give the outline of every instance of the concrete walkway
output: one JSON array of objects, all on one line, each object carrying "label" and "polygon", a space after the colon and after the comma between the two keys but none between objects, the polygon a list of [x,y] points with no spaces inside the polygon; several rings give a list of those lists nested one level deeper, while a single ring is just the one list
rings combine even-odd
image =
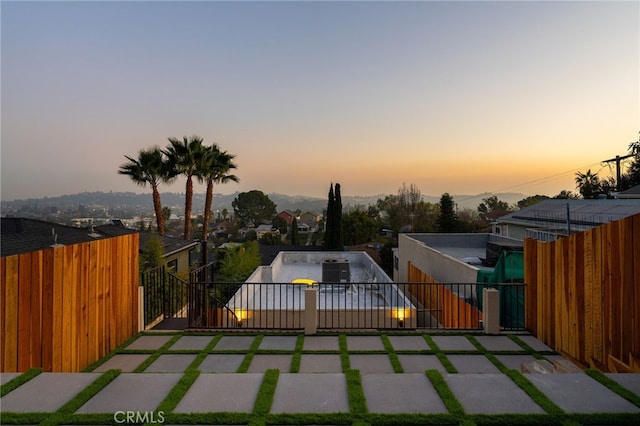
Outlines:
[{"label": "concrete walkway", "polygon": [[[353,413],[354,407],[350,404],[348,379],[353,370],[359,370],[360,383],[355,391],[364,396],[366,412],[378,414],[449,414],[450,410],[425,370],[436,370],[466,414],[545,414],[545,408],[504,372],[508,369],[519,369],[520,363],[543,357],[553,360],[558,355],[530,336],[512,339],[507,336],[466,336],[392,335],[348,335],[342,339],[337,335],[192,335],[182,334],[141,335],[127,347],[119,350],[90,373],[41,373],[0,398],[2,413],[55,413],[111,368],[121,370],[120,374],[76,408],[74,414],[114,413],[123,411],[154,412],[173,391],[181,395],[171,411],[176,414],[193,413],[254,413],[268,370],[279,369],[269,414],[330,413]],[[640,407],[586,374],[529,374],[525,376],[532,385],[565,413],[637,413],[640,423]],[[607,377],[635,395],[640,395],[640,374],[608,374]],[[200,373],[185,391],[177,391],[186,372],[198,369]],[[17,374],[2,374],[2,384],[20,379]],[[527,352],[527,346],[535,348],[538,352]]]}]

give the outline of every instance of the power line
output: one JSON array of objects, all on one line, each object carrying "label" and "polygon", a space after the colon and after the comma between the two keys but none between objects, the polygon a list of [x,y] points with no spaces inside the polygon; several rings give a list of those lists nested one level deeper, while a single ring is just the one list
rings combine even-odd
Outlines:
[{"label": "power line", "polygon": [[[601,167],[596,174],[600,171],[605,167],[601,162],[596,162],[567,171],[531,181],[514,185],[500,189],[488,192],[489,193],[498,193],[526,186],[537,183],[542,183],[552,179],[575,173],[576,172],[585,168],[594,166],[601,165]],[[465,201],[470,200],[484,196],[486,193],[462,198],[458,201]]]}]

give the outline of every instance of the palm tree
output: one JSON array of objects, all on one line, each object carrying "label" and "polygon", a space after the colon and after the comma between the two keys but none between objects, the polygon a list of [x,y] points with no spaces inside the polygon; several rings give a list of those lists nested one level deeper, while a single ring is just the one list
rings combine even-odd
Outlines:
[{"label": "palm tree", "polygon": [[125,155],[128,161],[119,167],[118,173],[124,175],[129,176],[133,182],[143,187],[149,184],[152,190],[153,202],[158,232],[161,236],[165,234],[164,219],[160,196],[158,189],[160,183],[169,183],[175,176],[170,166],[163,156],[162,151],[157,147],[139,151],[137,159]]},{"label": "palm tree", "polygon": [[211,209],[213,197],[213,188],[214,184],[223,184],[231,181],[235,182],[239,182],[239,177],[228,173],[237,167],[232,161],[236,156],[229,154],[225,151],[221,151],[217,145],[213,144],[212,146],[205,149],[205,154],[202,159],[200,175],[207,184],[202,229],[202,240],[206,242],[208,231],[208,226],[211,216]]},{"label": "palm tree", "polygon": [[186,176],[185,210],[184,239],[189,240],[191,236],[191,216],[193,197],[193,180],[194,176],[198,181],[203,181],[199,173],[199,168],[204,151],[203,139],[197,136],[193,136],[189,138],[185,137],[181,140],[174,138],[169,138],[169,145],[163,152],[167,157],[173,169],[174,173]]},{"label": "palm tree", "polygon": [[599,179],[597,173],[592,173],[590,169],[585,172],[586,173],[577,172],[575,180],[576,182],[576,186],[584,199],[589,199],[597,197],[601,190],[600,180]]}]

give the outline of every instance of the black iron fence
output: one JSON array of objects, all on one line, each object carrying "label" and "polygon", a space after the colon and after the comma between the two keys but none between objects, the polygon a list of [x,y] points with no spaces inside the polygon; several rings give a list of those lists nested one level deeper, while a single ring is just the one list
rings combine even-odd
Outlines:
[{"label": "black iron fence", "polygon": [[163,319],[176,318],[187,318],[188,312],[189,290],[189,283],[168,271],[164,265],[140,272],[140,285],[144,287],[144,318],[145,326]]},{"label": "black iron fence", "polygon": [[[311,285],[287,283],[223,283],[194,281],[189,286],[188,311],[189,327],[195,329],[261,329],[298,330],[304,328],[305,304],[305,291],[310,290],[315,292],[316,305],[314,309],[318,329],[332,330],[343,329],[436,329],[477,330],[482,328],[482,290],[486,285],[471,283],[460,284],[418,283],[324,283]],[[505,330],[524,330],[524,283],[491,285],[499,290],[501,298],[501,327]]]}]

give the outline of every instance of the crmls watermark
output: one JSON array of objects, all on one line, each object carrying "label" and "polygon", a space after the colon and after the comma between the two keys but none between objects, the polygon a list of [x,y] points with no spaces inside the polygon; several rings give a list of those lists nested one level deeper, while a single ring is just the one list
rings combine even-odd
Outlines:
[{"label": "crmls watermark", "polygon": [[136,411],[118,411],[114,413],[114,419],[115,423],[120,424],[145,424],[149,423],[154,424],[163,424],[165,420],[163,411],[154,412],[152,411],[146,411],[142,412]]}]

